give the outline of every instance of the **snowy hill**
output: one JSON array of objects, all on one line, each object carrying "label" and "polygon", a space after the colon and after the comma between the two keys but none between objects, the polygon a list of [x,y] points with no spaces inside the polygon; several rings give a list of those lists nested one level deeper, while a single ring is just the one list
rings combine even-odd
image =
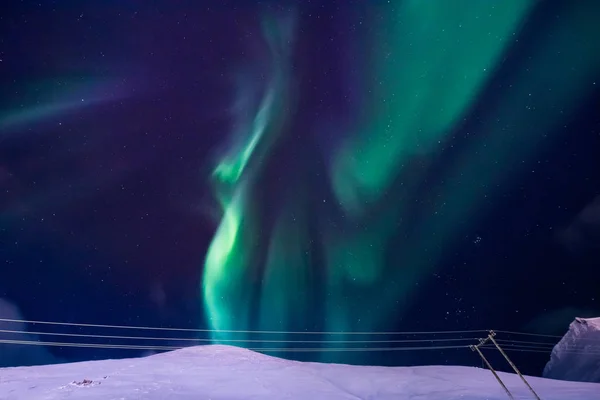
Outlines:
[{"label": "snowy hill", "polygon": [[577,318],[571,323],[568,331],[557,345],[553,349],[550,360],[544,370],[544,376],[549,378],[585,382],[600,382],[600,318],[591,318],[589,319]]},{"label": "snowy hill", "polygon": [[[171,352],[134,359],[96,361],[68,364],[0,369],[0,400],[77,400],[234,400],[238,399],[335,400],[394,400],[407,399],[430,400],[506,400],[507,396],[488,370],[465,367],[365,367],[288,361],[234,347],[214,345],[188,348]],[[530,377],[530,382],[544,400],[589,400],[600,399],[600,384],[564,382]],[[500,374],[517,399],[531,399],[531,395],[516,375]]]}]

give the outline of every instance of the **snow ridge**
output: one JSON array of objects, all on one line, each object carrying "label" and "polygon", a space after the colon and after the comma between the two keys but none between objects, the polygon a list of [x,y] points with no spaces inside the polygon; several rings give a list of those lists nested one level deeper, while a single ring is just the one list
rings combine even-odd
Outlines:
[{"label": "snow ridge", "polygon": [[[140,358],[0,369],[0,400],[9,400],[253,400],[483,400],[506,400],[506,395],[489,371],[477,368],[452,366],[392,367],[357,366],[290,361],[231,346],[211,345],[193,347]],[[600,384],[567,382],[530,377],[527,379],[544,400],[600,400]],[[529,391],[518,377],[513,374],[499,373],[517,400],[531,398]]]}]

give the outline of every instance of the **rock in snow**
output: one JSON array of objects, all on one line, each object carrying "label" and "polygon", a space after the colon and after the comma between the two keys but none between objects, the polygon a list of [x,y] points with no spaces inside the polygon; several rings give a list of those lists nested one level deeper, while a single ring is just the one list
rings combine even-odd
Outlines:
[{"label": "rock in snow", "polygon": [[544,370],[543,376],[548,378],[584,382],[593,382],[600,383],[600,318],[591,318],[589,319],[577,318],[570,325],[569,330],[560,341],[553,349],[550,360],[547,364]]},{"label": "rock in snow", "polygon": [[[506,400],[507,396],[489,371],[477,368],[441,366],[409,367],[372,367],[296,362],[277,358],[230,346],[210,345],[183,349],[136,359],[93,361],[77,363],[0,369],[0,400],[77,400],[250,400],[367,400],[417,400]],[[600,384],[566,382],[536,378],[528,378],[543,400],[589,400],[600,399]],[[533,396],[515,375],[501,373],[502,377],[517,399],[529,399]]]}]

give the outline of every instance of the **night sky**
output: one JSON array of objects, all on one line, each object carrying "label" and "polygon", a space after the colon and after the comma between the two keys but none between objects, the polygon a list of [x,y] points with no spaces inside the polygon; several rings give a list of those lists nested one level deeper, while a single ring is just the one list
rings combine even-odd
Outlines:
[{"label": "night sky", "polygon": [[[575,316],[600,316],[600,52],[600,1],[567,1],[390,1],[239,2],[13,1],[0,12],[0,318],[235,331],[434,331],[491,329],[561,335]],[[383,352],[279,352],[275,355],[308,360],[394,365],[454,363],[479,366],[476,355],[466,349]],[[0,344],[0,366],[134,356],[147,351]],[[85,334],[117,334],[201,338],[249,347],[262,346],[260,334],[233,332],[141,332],[0,322],[0,329]],[[268,347],[338,347],[342,345],[293,343],[286,340],[352,340],[352,335],[326,334],[308,335],[278,334]],[[5,334],[0,339],[133,344],[139,341]],[[539,374],[549,353],[514,353],[515,362],[527,373]],[[364,340],[383,340],[370,334]]]}]

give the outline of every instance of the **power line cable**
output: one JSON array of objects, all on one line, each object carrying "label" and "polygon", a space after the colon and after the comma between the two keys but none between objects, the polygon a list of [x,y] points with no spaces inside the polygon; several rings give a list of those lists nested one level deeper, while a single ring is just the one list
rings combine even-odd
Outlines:
[{"label": "power line cable", "polygon": [[[261,334],[336,335],[430,335],[478,333],[489,332],[489,330],[458,330],[436,331],[393,331],[363,332],[341,331],[306,331],[230,330],[197,329],[185,328],[159,327],[120,325],[94,324],[66,322],[0,318],[0,322],[33,324],[31,325],[68,326],[84,328],[100,328],[117,329],[184,332],[205,333],[232,333]],[[220,339],[219,342],[226,342],[237,343],[242,342],[257,343],[261,342],[280,343],[398,343],[476,340],[476,338],[470,337],[466,338],[446,338],[387,340],[296,340],[287,339],[283,340],[249,339]],[[0,330],[0,332],[77,337],[92,337],[108,339],[145,340],[162,340],[207,342],[213,340],[206,338],[178,338],[108,335],[100,335],[65,333],[35,332],[19,330]],[[495,332],[510,335],[519,335],[550,338],[562,338],[562,336],[513,331],[495,330]],[[553,346],[557,343],[525,341],[498,338],[501,343],[518,343]],[[583,342],[600,342],[600,340],[588,338],[578,338],[577,340]]]},{"label": "power line cable", "polygon": [[[415,346],[393,347],[375,347],[349,348],[345,347],[339,348],[303,348],[299,347],[295,348],[262,347],[248,348],[245,349],[260,352],[372,352],[382,352],[436,350],[453,350],[470,348],[470,346],[464,345],[455,345],[453,346]],[[103,344],[97,343],[84,343],[62,342],[40,341],[10,340],[1,339],[0,344],[27,345],[42,346],[65,347],[93,348],[100,349],[137,350],[171,351],[186,348],[186,346],[158,346]],[[551,353],[548,349],[544,350],[535,348],[523,347],[503,346],[504,351],[513,351],[539,353]],[[567,350],[563,352],[568,354],[591,355],[600,355],[600,352],[592,352],[586,351],[584,352]],[[483,349],[498,350],[495,346],[490,345],[482,346]]]},{"label": "power line cable", "polygon": [[[447,342],[474,341],[479,339],[475,337],[468,337],[466,338],[441,338],[419,339],[381,340],[303,340],[281,339],[222,339],[218,342],[233,343],[334,343],[357,344],[382,343],[414,343]],[[106,335],[53,332],[13,330],[0,329],[0,333],[27,335],[52,336],[107,339],[136,340],[154,340],[159,341],[163,340],[174,341],[195,342],[199,343],[210,342],[214,341],[209,338],[153,337],[139,336]],[[539,347],[548,346],[552,348],[556,345],[552,343],[529,341],[524,341],[508,339],[496,339],[500,343],[505,344],[534,345]],[[575,347],[582,347],[574,344],[567,344],[566,348]]]},{"label": "power line cable", "polygon": [[520,344],[502,343],[498,343],[502,345],[501,347],[504,348],[509,348],[507,347],[514,348],[522,348],[541,349],[551,351],[552,351],[553,348],[547,346],[539,345],[524,345]]},{"label": "power line cable", "polygon": [[[478,338],[471,337],[469,338],[452,338],[442,339],[438,338],[426,339],[412,339],[390,340],[288,340],[266,339],[220,339],[219,342],[238,343],[246,342],[255,343],[361,343],[365,344],[370,343],[412,343],[435,342],[475,341]],[[81,334],[71,333],[64,333],[17,330],[7,330],[1,329],[0,333],[9,333],[29,335],[54,336],[91,338],[112,339],[135,340],[160,340],[177,341],[200,342],[211,342],[214,340],[207,338],[189,338],[167,337],[124,336],[114,335]]]},{"label": "power line cable", "polygon": [[500,333],[512,335],[536,336],[539,337],[558,338],[562,338],[563,336],[558,335],[538,334],[539,333],[523,332],[510,331],[500,330],[494,330],[495,332]]},{"label": "power line cable", "polygon": [[550,346],[554,346],[559,342],[550,343],[546,342],[526,341],[517,340],[509,339],[504,339],[500,338],[495,340],[501,343],[506,342],[525,344],[545,344]]},{"label": "power line cable", "polygon": [[[416,346],[394,347],[374,347],[352,348],[300,348],[247,348],[245,349],[259,352],[351,352],[360,351],[358,352],[369,351],[405,351],[428,350],[459,349],[470,347],[466,345],[456,345],[454,346]],[[103,344],[83,343],[61,342],[37,341],[9,340],[1,339],[0,344],[30,345],[39,346],[70,347],[116,349],[147,350],[157,350],[162,351],[182,349],[187,347],[179,346],[147,346],[125,345]]]},{"label": "power line cable", "polygon": [[[557,338],[561,339],[565,336],[550,335],[524,332],[506,331],[500,330],[494,330],[494,332],[508,335],[519,336],[527,336],[540,337],[557,339]],[[575,338],[575,340],[585,342],[600,343],[600,339],[591,338],[587,338]],[[560,340],[556,342],[557,344]]]},{"label": "power line cable", "polygon": [[[596,349],[600,350],[600,345],[588,346],[568,345],[570,346],[561,346],[560,351],[585,351],[596,350]],[[507,343],[509,344],[503,344],[503,346],[519,347],[530,348],[544,348],[550,351],[553,351],[555,347],[542,346],[538,345],[527,345],[513,344]]]},{"label": "power line cable", "polygon": [[[533,352],[536,353],[543,353],[547,354],[553,352],[547,349],[545,350],[538,349],[520,348],[515,348],[507,346],[503,346],[502,349],[505,351]],[[566,354],[587,355],[600,355],[600,352],[576,351],[566,350],[562,352]],[[481,346],[482,349],[487,349],[499,351],[492,345]]]},{"label": "power line cable", "polygon": [[63,322],[29,320],[0,318],[0,322],[4,322],[34,324],[62,326],[89,327],[97,328],[118,329],[150,330],[159,331],[199,332],[212,333],[235,333],[258,334],[307,334],[312,335],[316,334],[325,335],[424,335],[447,334],[482,333],[490,331],[485,329],[475,330],[459,330],[437,331],[421,331],[387,332],[383,331],[375,332],[332,331],[282,331],[260,330],[226,330],[204,329],[180,328],[119,325],[96,324]]}]

